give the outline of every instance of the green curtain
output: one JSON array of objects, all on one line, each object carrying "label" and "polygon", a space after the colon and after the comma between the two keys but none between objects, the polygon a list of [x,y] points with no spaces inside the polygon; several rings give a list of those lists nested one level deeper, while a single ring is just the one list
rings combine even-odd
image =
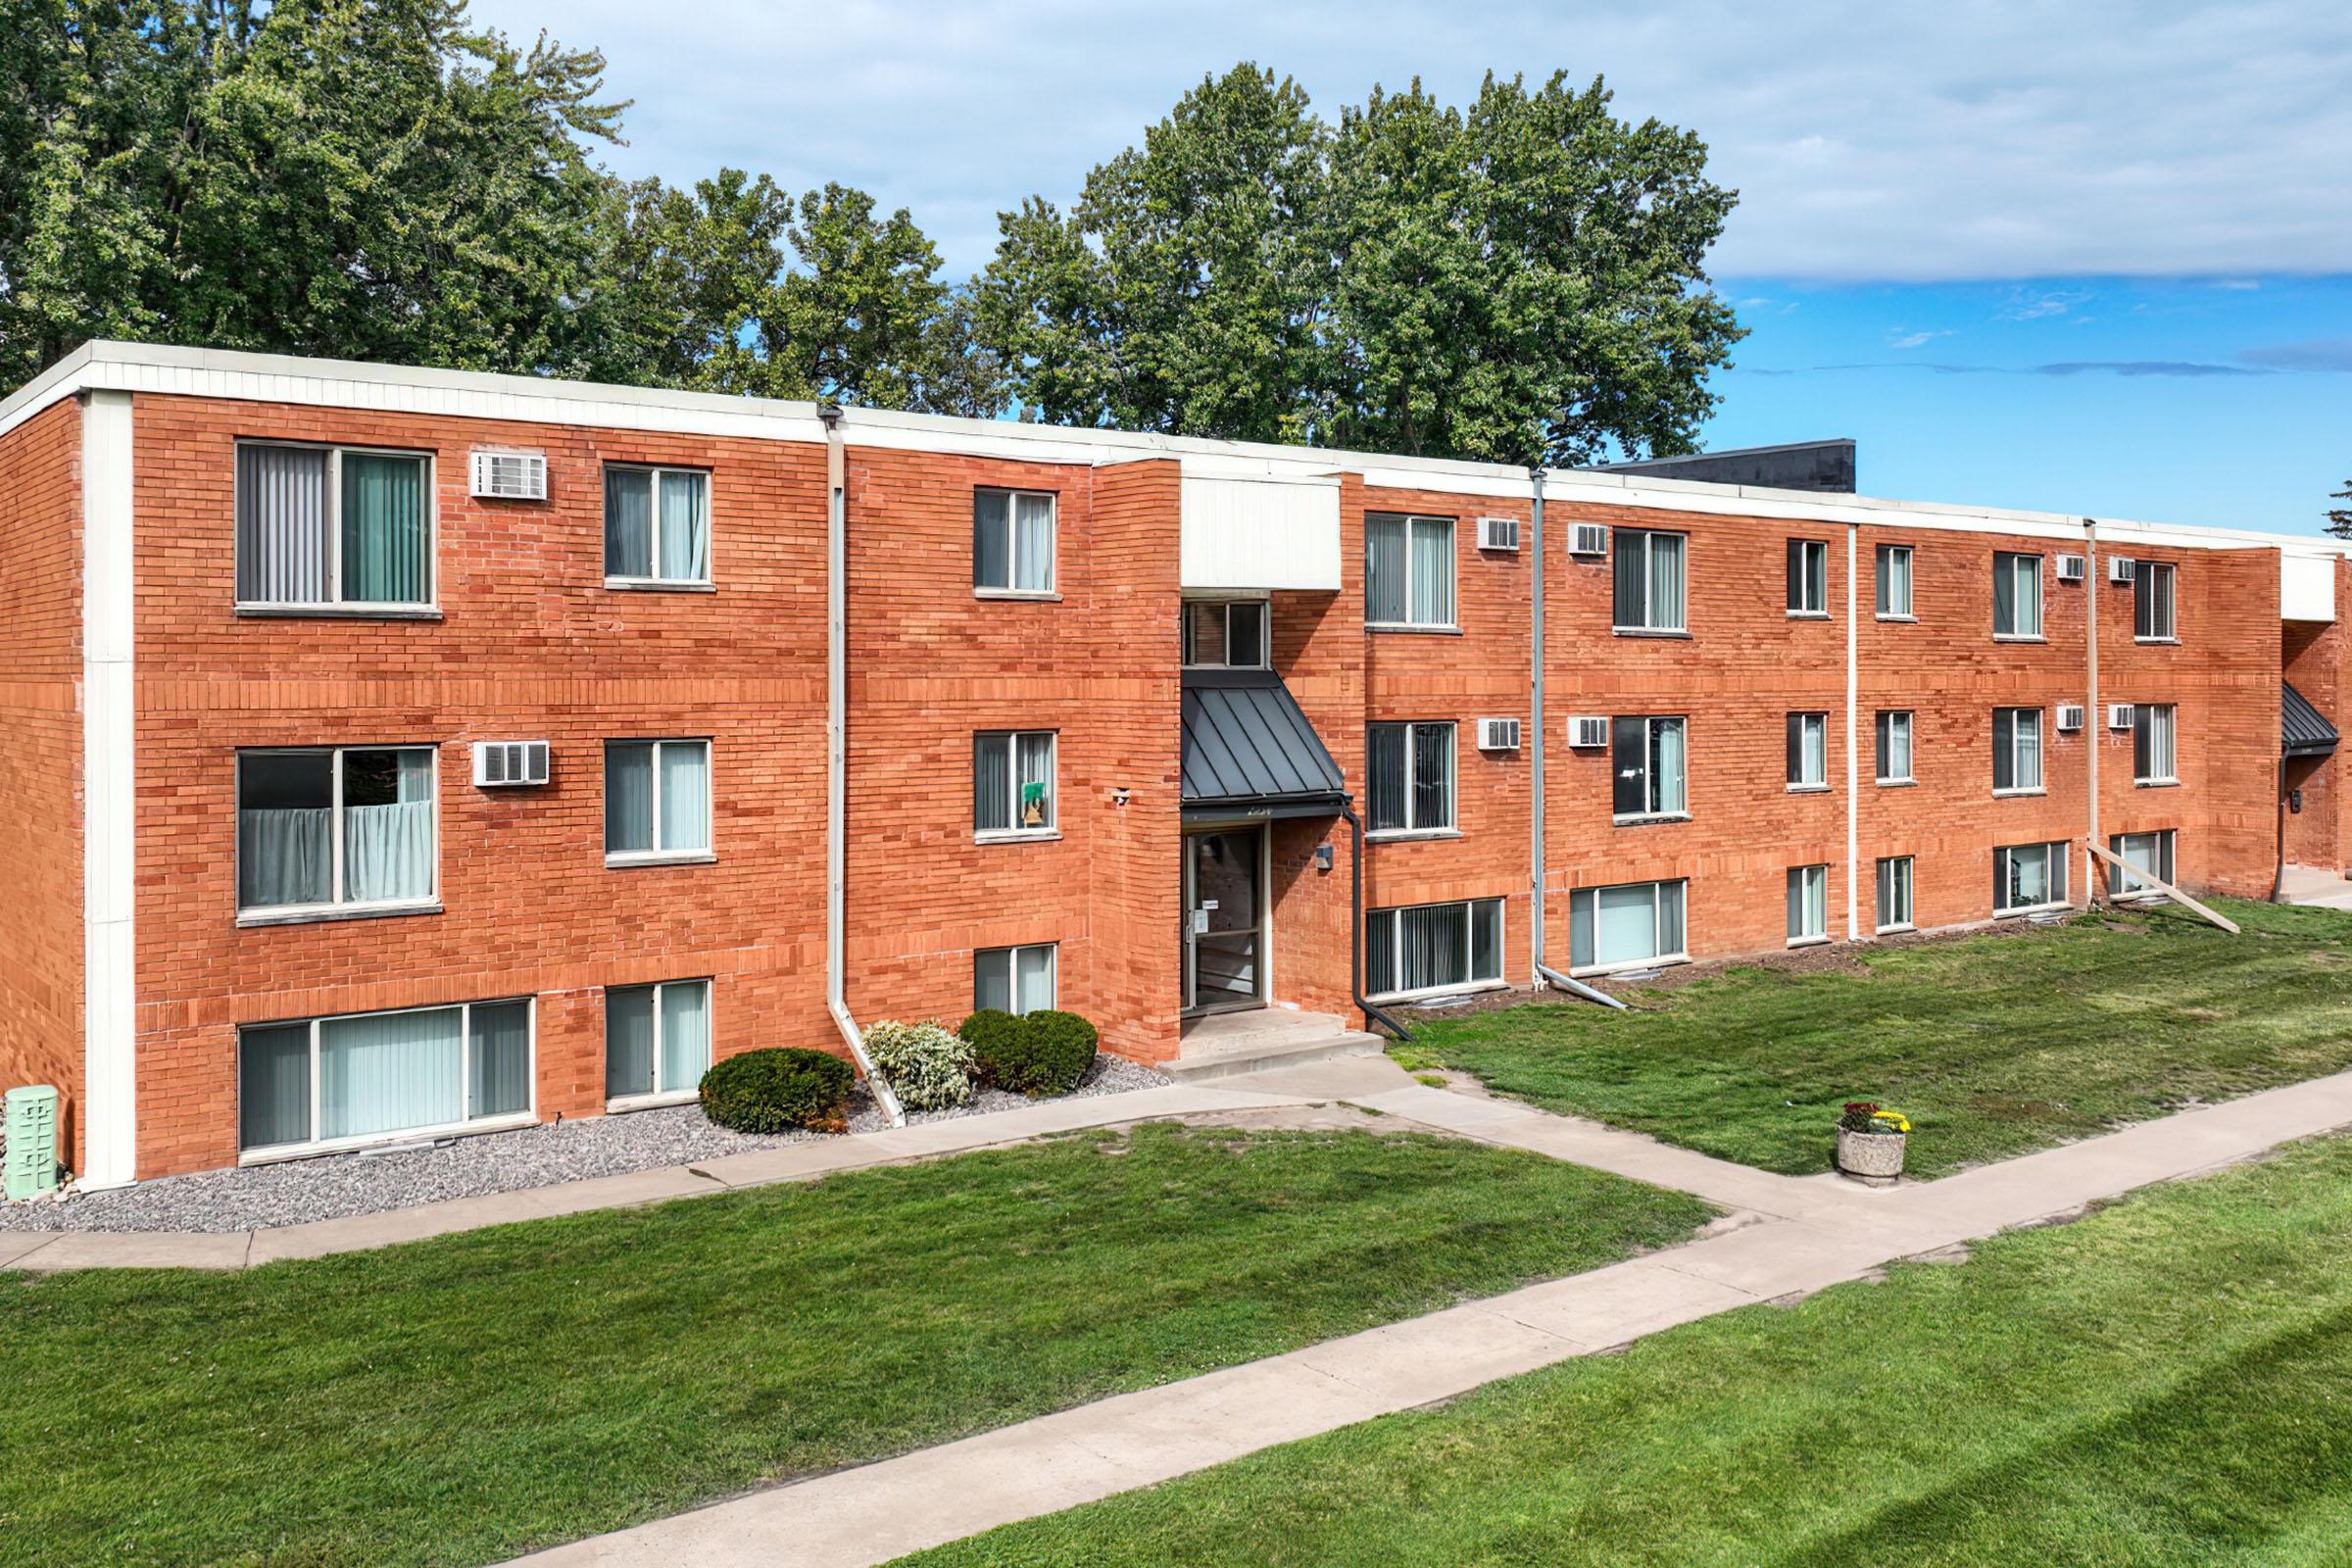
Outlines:
[{"label": "green curtain", "polygon": [[422,604],[428,602],[424,507],[424,463],[420,459],[345,453],[341,460],[341,563],[343,597],[346,602],[377,604]]}]

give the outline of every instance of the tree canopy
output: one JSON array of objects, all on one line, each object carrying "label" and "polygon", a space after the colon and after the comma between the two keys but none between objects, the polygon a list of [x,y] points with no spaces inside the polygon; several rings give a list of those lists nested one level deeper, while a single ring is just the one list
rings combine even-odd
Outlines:
[{"label": "tree canopy", "polygon": [[2348,503],[2346,507],[2327,509],[2326,515],[2328,520],[2326,532],[2340,538],[2352,538],[2352,479],[2348,479],[2343,488],[2331,494],[2330,498]]}]

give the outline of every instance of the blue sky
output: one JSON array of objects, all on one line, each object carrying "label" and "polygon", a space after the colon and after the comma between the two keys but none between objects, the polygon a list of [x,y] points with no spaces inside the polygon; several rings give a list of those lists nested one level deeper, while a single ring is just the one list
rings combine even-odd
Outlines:
[{"label": "blue sky", "polygon": [[659,8],[608,0],[474,0],[475,18],[525,39],[542,27],[609,54],[608,87],[634,102],[612,168],[688,181],[725,164],[769,172],[793,190],[839,178],[910,210],[959,274],[986,264],[1000,212],[1031,193],[1066,204],[1091,166],[1130,144],[1194,81],[1247,58],[1297,76],[1324,112],[1413,76],[1458,103],[1488,72],[1606,76],[1623,115],[1661,118],[1698,132],[1741,202],[1713,260],[1717,284],[1750,328],[1706,437],[1713,447],[1846,434],[1860,441],[1863,488],[1875,494],[2307,532],[2352,469],[2352,11],[2336,0],[2243,5],[1973,3],[1919,7],[1725,0],[1570,5],[1406,0],[1201,0],[1167,8],[1060,0],[840,0],[821,6],[720,0]]}]

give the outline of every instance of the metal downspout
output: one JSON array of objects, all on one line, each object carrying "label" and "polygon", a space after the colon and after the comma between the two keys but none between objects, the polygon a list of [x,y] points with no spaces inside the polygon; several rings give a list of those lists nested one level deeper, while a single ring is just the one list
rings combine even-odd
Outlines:
[{"label": "metal downspout", "polygon": [[1532,506],[1530,548],[1533,564],[1532,598],[1531,787],[1531,972],[1538,987],[1545,983],[1545,775],[1544,625],[1544,471],[1540,466],[1531,468]]},{"label": "metal downspout", "polygon": [[905,1111],[886,1078],[877,1071],[846,1004],[844,940],[846,889],[846,634],[847,561],[846,464],[838,406],[818,409],[827,441],[827,793],[826,1005],[876,1102],[894,1127],[906,1125]]},{"label": "metal downspout", "polygon": [[[2086,675],[2088,690],[2083,722],[2088,741],[2088,762],[2087,844],[2100,845],[2100,755],[2106,731],[2099,685],[2098,602],[2103,584],[2095,518],[2082,518],[2086,538],[2084,581],[2086,603]],[[2086,853],[2083,860],[2086,875],[2085,906],[2098,904],[2097,891],[2103,881],[2112,886],[2112,880],[2095,857]]]},{"label": "metal downspout", "polygon": [[1551,985],[1618,1010],[1627,1010],[1627,1004],[1623,1001],[1540,962],[1537,971],[1540,977]]},{"label": "metal downspout", "polygon": [[1858,618],[1859,524],[1848,523],[1848,553],[1845,575],[1844,723],[1845,817],[1845,890],[1848,942],[1859,941],[1859,839]]},{"label": "metal downspout", "polygon": [[1363,952],[1362,824],[1350,802],[1342,807],[1342,813],[1351,829],[1351,994],[1355,1004],[1369,1022],[1376,1022],[1385,1027],[1399,1041],[1410,1041],[1411,1031],[1365,1000],[1362,981]]}]

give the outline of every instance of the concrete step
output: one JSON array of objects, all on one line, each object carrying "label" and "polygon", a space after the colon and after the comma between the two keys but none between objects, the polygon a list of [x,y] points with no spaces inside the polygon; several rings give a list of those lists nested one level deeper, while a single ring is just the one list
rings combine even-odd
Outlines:
[{"label": "concrete step", "polygon": [[1269,1008],[1199,1019],[1187,1030],[1178,1058],[1159,1064],[1159,1070],[1179,1082],[1198,1082],[1345,1057],[1380,1054],[1385,1043],[1377,1036],[1348,1028],[1335,1015]]}]

